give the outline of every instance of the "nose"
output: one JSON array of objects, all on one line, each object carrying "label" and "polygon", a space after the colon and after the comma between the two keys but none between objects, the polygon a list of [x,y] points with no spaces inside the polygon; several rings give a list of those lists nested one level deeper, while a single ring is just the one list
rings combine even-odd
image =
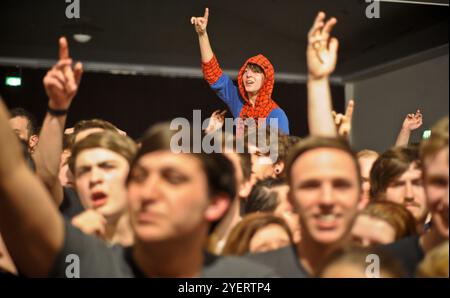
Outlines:
[{"label": "nose", "polygon": [[329,206],[332,205],[333,201],[333,189],[331,185],[329,184],[323,184],[321,188],[320,199],[320,204],[325,206]]},{"label": "nose", "polygon": [[140,190],[140,197],[144,200],[148,201],[152,201],[156,198],[158,197],[159,191],[159,185],[161,184],[159,179],[157,175],[153,174],[155,175],[149,175],[146,180],[140,187],[139,192]]},{"label": "nose", "polygon": [[103,181],[103,172],[99,169],[97,167],[93,167],[91,171],[90,180],[90,186],[92,187]]},{"label": "nose", "polygon": [[413,187],[411,182],[407,182],[405,186],[405,201],[414,201],[414,196]]}]

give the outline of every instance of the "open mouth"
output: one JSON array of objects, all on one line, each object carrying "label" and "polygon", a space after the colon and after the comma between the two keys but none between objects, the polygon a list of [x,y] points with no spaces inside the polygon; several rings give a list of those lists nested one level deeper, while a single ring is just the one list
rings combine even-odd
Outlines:
[{"label": "open mouth", "polygon": [[94,208],[98,208],[106,204],[108,199],[108,197],[105,193],[101,192],[95,192],[91,195],[91,199]]}]

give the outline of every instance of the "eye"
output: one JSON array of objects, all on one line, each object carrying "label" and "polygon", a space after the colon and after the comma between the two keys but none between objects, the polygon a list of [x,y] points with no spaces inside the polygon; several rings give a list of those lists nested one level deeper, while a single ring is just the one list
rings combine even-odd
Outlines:
[{"label": "eye", "polygon": [[415,186],[423,186],[423,182],[422,179],[416,179],[414,180],[413,180],[412,184]]},{"label": "eye", "polygon": [[315,180],[309,180],[311,181],[306,181],[300,184],[299,183],[298,189],[307,190],[311,190],[320,187],[320,182]]},{"label": "eye", "polygon": [[352,183],[350,181],[343,179],[338,179],[333,182],[333,187],[338,189],[342,189],[342,190],[351,188],[352,187]]},{"label": "eye", "polygon": [[90,167],[80,167],[75,170],[76,176],[76,177],[80,177],[89,172],[90,171]]},{"label": "eye", "polygon": [[406,184],[402,181],[396,181],[394,182],[389,186],[394,187],[400,187],[405,185]]},{"label": "eye", "polygon": [[116,165],[110,162],[103,162],[105,163],[101,163],[99,166],[100,168],[105,169],[107,170],[116,168]]},{"label": "eye", "polygon": [[189,178],[185,175],[177,171],[172,169],[167,169],[169,170],[163,170],[162,173],[162,177],[171,184],[176,185],[181,184],[189,180]]},{"label": "eye", "polygon": [[439,188],[443,188],[448,186],[448,179],[446,179],[442,177],[436,177],[429,179],[429,181],[428,182],[430,186],[439,187]]}]

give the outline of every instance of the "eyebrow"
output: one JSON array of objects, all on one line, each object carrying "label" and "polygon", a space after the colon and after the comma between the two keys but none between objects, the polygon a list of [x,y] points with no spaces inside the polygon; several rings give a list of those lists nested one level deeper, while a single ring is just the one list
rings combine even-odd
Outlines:
[{"label": "eyebrow", "polygon": [[[106,163],[110,163],[117,164],[118,162],[116,160],[112,159],[107,159],[109,160],[104,160],[96,163],[93,165],[101,165]],[[88,168],[93,166],[90,164],[89,165],[83,164],[79,164],[81,165],[77,165],[76,169],[81,168],[85,168],[87,167]]]}]

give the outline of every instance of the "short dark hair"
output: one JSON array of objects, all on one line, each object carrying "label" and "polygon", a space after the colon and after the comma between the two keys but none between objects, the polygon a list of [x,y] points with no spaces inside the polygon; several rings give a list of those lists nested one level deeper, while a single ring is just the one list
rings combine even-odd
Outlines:
[{"label": "short dark hair", "polygon": [[137,149],[136,143],[127,136],[123,136],[116,132],[110,131],[105,131],[103,132],[93,133],[77,143],[73,146],[71,155],[68,162],[70,170],[75,174],[75,169],[76,159],[79,154],[83,151],[88,149],[101,148],[107,149],[116,153],[123,157],[131,164]]},{"label": "short dark hair", "polygon": [[262,180],[258,180],[254,186],[248,198],[245,202],[244,213],[245,214],[256,212],[273,212],[276,208],[280,202],[279,203],[278,195],[274,188],[288,184],[283,179],[277,178],[269,177]]},{"label": "short dark hair", "polygon": [[416,146],[409,146],[407,147],[395,147],[388,150],[381,154],[377,160],[373,164],[370,174],[370,194],[371,200],[384,200],[385,191],[394,180],[399,178],[403,173],[407,171],[410,165],[416,162],[420,168],[419,151]]},{"label": "short dark hair", "polygon": [[[236,195],[236,183],[233,164],[223,153],[206,153],[200,145],[200,152],[196,152],[193,138],[194,134],[191,124],[188,134],[189,144],[179,142],[174,145],[178,145],[200,160],[208,180],[209,192],[210,197],[220,194],[226,194],[231,201]],[[149,153],[162,150],[171,150],[172,138],[184,131],[180,129],[171,129],[169,121],[151,126],[141,139],[141,145],[131,165],[131,170],[135,166],[141,157]],[[203,131],[201,133],[202,140],[205,135]],[[131,179],[129,175],[127,182]]]},{"label": "short dark hair", "polygon": [[37,123],[36,119],[33,114],[32,114],[23,108],[21,107],[17,107],[10,110],[10,118],[22,117],[27,119],[28,123],[27,122],[28,137],[38,134],[37,127]]},{"label": "short dark hair", "polygon": [[254,72],[258,73],[262,73],[265,74],[265,73],[262,67],[257,64],[253,63],[248,63],[246,67],[247,67]]},{"label": "short dark hair", "polygon": [[75,140],[77,135],[82,131],[93,128],[100,128],[106,130],[111,130],[117,132],[118,132],[118,128],[116,126],[109,122],[105,120],[101,119],[90,119],[88,120],[82,120],[76,123],[73,128],[73,130],[72,137],[74,142]]},{"label": "short dark hair", "polygon": [[274,144],[271,143],[272,139],[270,137],[276,134],[277,138],[276,149],[277,159],[274,163],[282,162],[286,162],[287,157],[290,146],[290,142],[288,136],[278,129],[269,125],[268,125],[263,128],[259,128],[254,130],[249,130],[245,131],[244,135],[243,140],[248,148],[248,145],[259,146],[263,146],[263,149],[272,149]]},{"label": "short dark hair", "polygon": [[357,160],[356,156],[350,145],[346,139],[339,137],[336,138],[311,136],[301,140],[297,145],[292,148],[287,159],[286,170],[287,177],[288,183],[292,183],[292,175],[291,171],[294,163],[300,156],[307,152],[315,149],[326,148],[341,150],[349,155],[354,163],[355,169],[357,175],[358,183],[359,188],[361,189],[362,181],[359,164]]}]

